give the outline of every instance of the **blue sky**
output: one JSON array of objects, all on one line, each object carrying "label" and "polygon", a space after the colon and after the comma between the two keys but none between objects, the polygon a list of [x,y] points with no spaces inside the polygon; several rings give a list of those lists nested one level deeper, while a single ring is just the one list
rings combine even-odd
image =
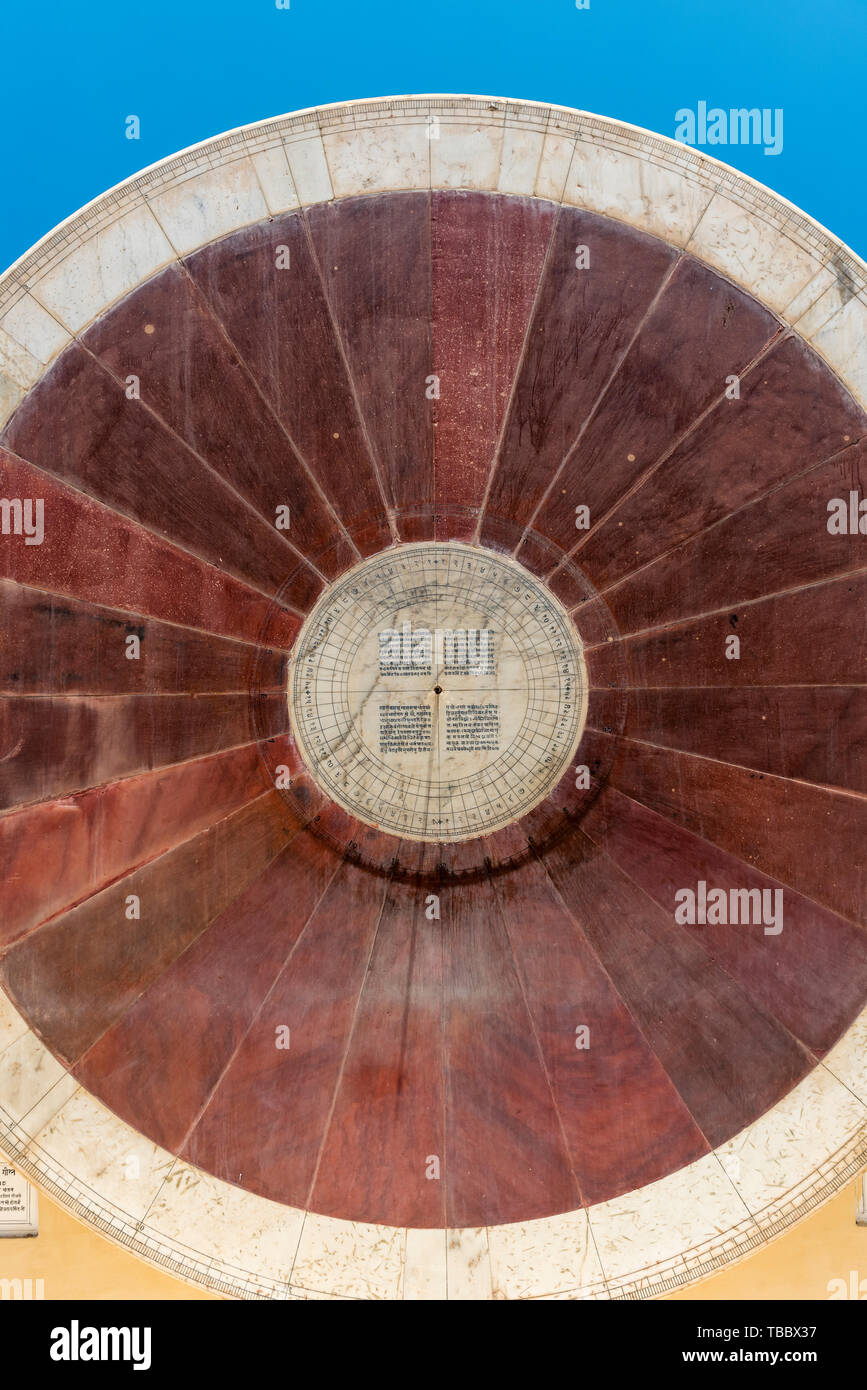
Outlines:
[{"label": "blue sky", "polygon": [[[572,0],[293,0],[289,10],[277,10],[274,0],[148,0],[44,6],[10,0],[5,9],[3,105],[0,139],[5,204],[0,224],[0,267],[4,267],[67,215],[114,183],[185,146],[241,124],[314,104],[375,95],[456,91],[530,98],[580,107],[673,135],[678,107],[783,108],[784,148],[776,157],[750,146],[714,147],[710,152],[772,186],[867,257],[867,181],[864,176],[863,132],[867,103],[867,0],[597,0],[581,11]],[[123,122],[130,113],[141,118],[141,140],[126,140]]]}]

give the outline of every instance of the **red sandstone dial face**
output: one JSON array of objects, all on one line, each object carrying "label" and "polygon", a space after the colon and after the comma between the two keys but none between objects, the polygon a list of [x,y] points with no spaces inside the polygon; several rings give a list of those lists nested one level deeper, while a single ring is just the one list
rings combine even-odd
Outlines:
[{"label": "red sandstone dial face", "polygon": [[[2,714],[0,851],[0,1151],[96,1228],[198,1284],[240,1297],[656,1296],[751,1252],[854,1175],[867,1150],[864,697],[864,362],[861,263],[794,208],[693,150],[584,113],[466,98],[412,98],[300,113],[185,153],[91,205],[0,280]],[[839,305],[828,267],[841,263],[859,292]]]}]

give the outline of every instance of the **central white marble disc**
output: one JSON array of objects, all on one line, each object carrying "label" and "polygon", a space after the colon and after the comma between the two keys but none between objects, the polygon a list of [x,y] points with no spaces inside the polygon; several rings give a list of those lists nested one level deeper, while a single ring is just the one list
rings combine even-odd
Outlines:
[{"label": "central white marble disc", "polygon": [[453,842],[488,833],[517,819],[542,800],[564,774],[579,742],[586,715],[587,681],[580,641],[564,609],[544,586],[515,561],[463,544],[430,542],[398,546],[361,562],[326,590],[303,624],[290,665],[289,698],[292,726],[303,760],[323,791],[359,820],[407,839]]}]

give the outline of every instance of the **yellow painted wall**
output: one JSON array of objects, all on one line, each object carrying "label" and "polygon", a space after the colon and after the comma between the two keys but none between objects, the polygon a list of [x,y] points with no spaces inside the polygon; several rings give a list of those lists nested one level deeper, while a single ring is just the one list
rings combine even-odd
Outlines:
[{"label": "yellow painted wall", "polygon": [[[857,1271],[867,1298],[867,1227],[855,1226],[858,1187],[851,1183],[824,1207],[795,1228],[743,1262],[684,1291],[668,1296],[673,1300],[828,1299],[828,1281],[842,1278],[848,1287],[852,1270]],[[160,1272],[88,1229],[46,1197],[39,1195],[40,1235],[32,1239],[0,1239],[0,1278],[44,1279],[45,1299],[96,1299],[199,1300],[213,1297]]]},{"label": "yellow painted wall", "polygon": [[22,1239],[0,1238],[0,1278],[44,1279],[44,1299],[88,1299],[199,1300],[213,1297],[161,1272],[88,1228],[40,1192],[39,1197],[39,1236]]},{"label": "yellow painted wall", "polygon": [[858,1226],[854,1220],[861,1186],[859,1182],[846,1185],[833,1199],[797,1226],[742,1262],[685,1290],[669,1296],[673,1300],[714,1300],[785,1299],[828,1300],[828,1281],[841,1278],[849,1285],[851,1271],[857,1271],[859,1281],[864,1281],[863,1297],[867,1298],[867,1226]]}]

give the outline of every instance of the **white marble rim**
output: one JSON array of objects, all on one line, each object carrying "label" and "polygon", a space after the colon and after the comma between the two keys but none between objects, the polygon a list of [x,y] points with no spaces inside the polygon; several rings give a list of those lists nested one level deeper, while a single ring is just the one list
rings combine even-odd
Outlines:
[{"label": "white marble rim", "polygon": [[726,179],[778,207],[828,242],[830,248],[842,251],[858,267],[867,285],[867,263],[810,214],[757,180],[701,149],[650,129],[579,108],[530,99],[481,94],[411,93],[356,99],[308,107],[238,126],[190,145],[148,165],[110,187],[58,223],[11,264],[0,277],[0,302],[7,277],[19,272],[60,233],[69,228],[86,228],[88,214],[128,187],[170,169],[192,155],[218,147],[225,141],[241,142],[291,126],[293,134],[306,120],[311,130],[321,129],[321,120],[344,115],[350,119],[366,113],[409,114],[423,117],[429,114],[463,114],[475,116],[495,106],[505,120],[523,114],[537,115],[549,127],[556,127],[561,117],[568,127],[584,122],[644,145],[667,147],[671,157],[685,164],[697,161]]},{"label": "white marble rim", "polygon": [[[667,240],[751,292],[814,346],[862,404],[867,404],[867,265],[815,220],[753,179],[703,151],[639,127],[568,108],[495,97],[422,95],[337,103],[253,123],[189,147],[138,172],[60,223],[0,277],[0,422],[6,417],[58,353],[109,306],[168,264],[241,227],[295,209],[364,193],[418,189],[474,189],[536,197],[605,214]],[[426,122],[441,119],[440,139],[427,139]]]},{"label": "white marble rim", "polygon": [[[440,188],[511,193],[599,212],[669,241],[748,290],[814,346],[861,404],[867,404],[867,265],[820,224],[755,181],[701,151],[625,123],[566,108],[494,97],[423,95],[331,104],[245,126],[188,148],[125,180],[58,225],[0,277],[0,423],[7,417],[62,349],[113,304],[175,259],[266,216],[366,192]],[[228,1297],[441,1298],[623,1298],[659,1296],[741,1259],[814,1210],[867,1164],[867,1011],[797,1088],[728,1144],[658,1182],[595,1207],[543,1220],[469,1231],[416,1231],[326,1218],[269,1202],[199,1172],[150,1143],[77,1086],[0,992],[0,1151],[83,1222],[165,1270]],[[425,124],[432,115],[442,119],[440,141],[428,140]],[[138,1177],[117,1176],[132,1155]]]}]

